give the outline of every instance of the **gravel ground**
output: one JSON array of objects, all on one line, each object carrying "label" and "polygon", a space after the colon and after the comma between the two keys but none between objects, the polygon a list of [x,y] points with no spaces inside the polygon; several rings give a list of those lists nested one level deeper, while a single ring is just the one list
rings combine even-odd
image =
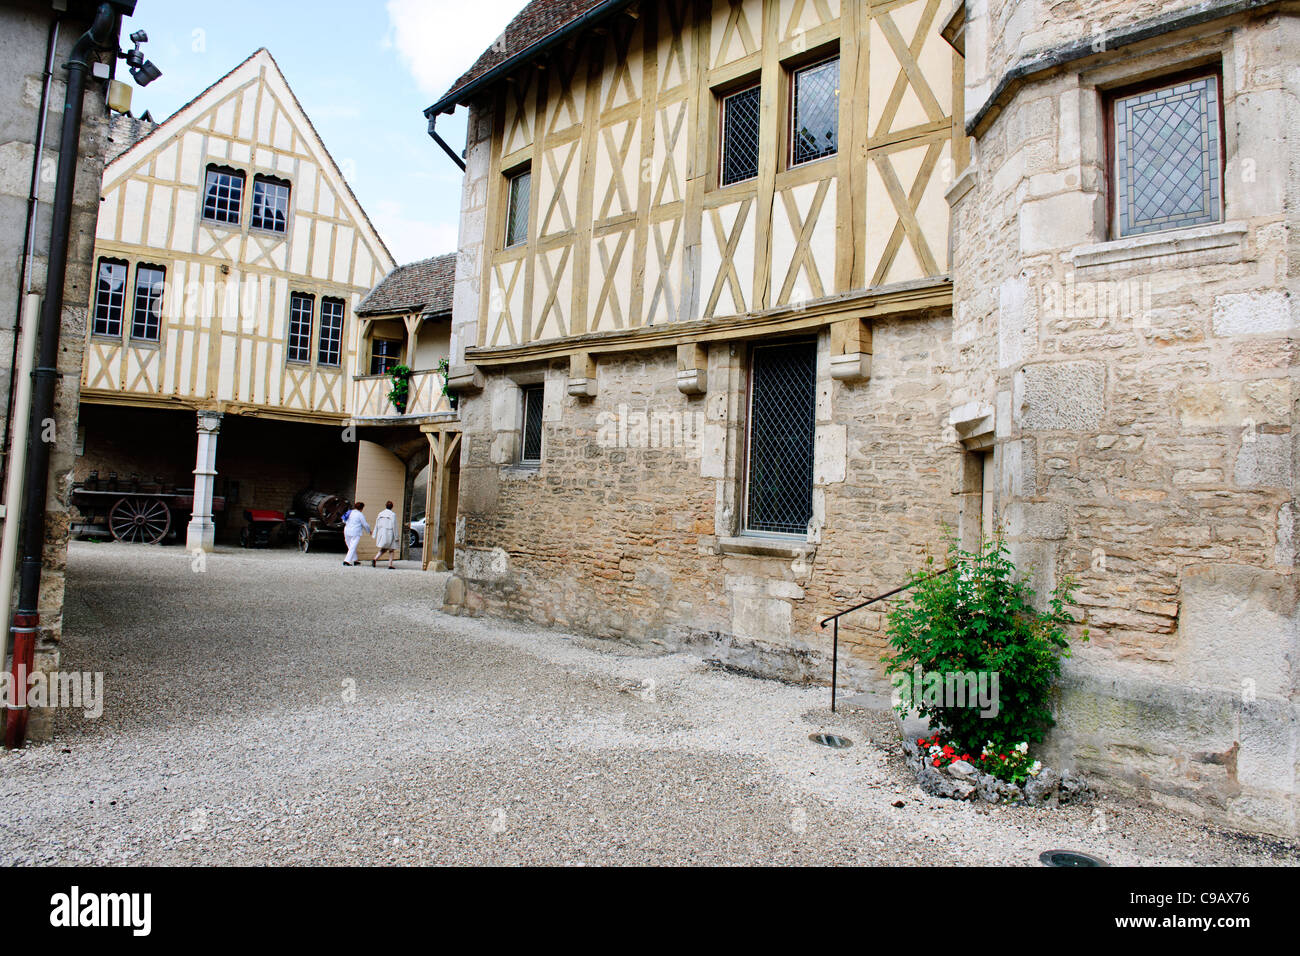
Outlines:
[{"label": "gravel ground", "polygon": [[[442,576],[341,566],[339,555],[221,549],[198,574],[180,549],[75,542],[71,550],[63,669],[105,672],[105,710],[97,721],[61,711],[54,743],[0,755],[0,862],[6,864],[767,863],[1035,864],[1042,849],[1075,848],[1118,864],[1296,864],[1293,846],[1232,833],[1110,797],[1083,807],[1050,810],[958,804],[924,796],[902,764],[890,715],[873,711],[829,714],[827,692],[716,671],[696,656],[440,614]],[[837,752],[808,741],[816,730],[848,735],[855,746]]]}]

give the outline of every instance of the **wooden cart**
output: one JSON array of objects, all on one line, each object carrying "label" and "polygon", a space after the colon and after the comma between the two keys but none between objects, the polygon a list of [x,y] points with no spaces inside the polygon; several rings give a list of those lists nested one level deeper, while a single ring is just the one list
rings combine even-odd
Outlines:
[{"label": "wooden cart", "polygon": [[[107,534],[122,542],[157,544],[184,527],[193,509],[193,489],[169,486],[157,479],[151,482],[140,480],[137,475],[120,482],[115,473],[105,481],[100,480],[97,473],[93,473],[87,481],[72,485],[71,502],[81,513],[83,520],[72,527],[76,535]],[[213,496],[213,515],[224,511],[225,498]]]}]

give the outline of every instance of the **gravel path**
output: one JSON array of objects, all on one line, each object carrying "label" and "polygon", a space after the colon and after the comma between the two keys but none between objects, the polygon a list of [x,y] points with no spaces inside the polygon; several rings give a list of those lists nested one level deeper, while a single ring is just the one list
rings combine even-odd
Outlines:
[{"label": "gravel path", "polygon": [[[71,550],[63,669],[105,672],[105,707],[99,720],[61,711],[54,743],[0,755],[0,864],[484,863],[847,863],[1036,865],[1039,851],[1060,847],[1084,850],[1116,864],[1297,863],[1294,847],[1225,832],[1112,798],[1056,811],[952,803],[922,795],[902,765],[890,716],[866,711],[829,715],[826,689],[796,687],[719,672],[694,656],[440,614],[442,576],[341,566],[338,555],[220,550],[198,574],[180,549],[75,542]],[[847,734],[855,746],[836,752],[807,740],[814,730]]]}]

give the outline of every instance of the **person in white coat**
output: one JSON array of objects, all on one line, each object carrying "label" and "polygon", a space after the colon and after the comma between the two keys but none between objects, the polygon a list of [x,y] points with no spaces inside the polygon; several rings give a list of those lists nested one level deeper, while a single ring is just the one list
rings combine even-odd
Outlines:
[{"label": "person in white coat", "polygon": [[372,567],[377,567],[377,560],[388,554],[388,569],[394,569],[393,560],[397,543],[397,524],[396,515],[393,510],[394,504],[391,500],[386,502],[385,508],[377,515],[373,534],[377,549],[377,553],[372,559]]},{"label": "person in white coat", "polygon": [[363,514],[364,502],[356,502],[344,517],[344,539],[348,549],[347,554],[343,562],[344,566],[355,566],[357,562],[357,549],[363,533],[369,533],[371,529]]}]

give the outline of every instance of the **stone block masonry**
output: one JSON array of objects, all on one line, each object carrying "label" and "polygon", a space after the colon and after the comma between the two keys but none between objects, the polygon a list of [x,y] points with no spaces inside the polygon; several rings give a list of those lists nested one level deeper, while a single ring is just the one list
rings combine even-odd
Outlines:
[{"label": "stone block masonry", "polygon": [[[961,446],[944,441],[948,316],[938,315],[876,324],[876,364],[870,382],[846,384],[831,379],[824,342],[820,364],[813,541],[766,541],[753,548],[737,546],[742,472],[745,344],[712,344],[707,395],[685,395],[677,389],[675,349],[599,360],[597,399],[587,401],[562,394],[566,363],[514,376],[539,380],[558,398],[544,422],[542,462],[535,466],[517,464],[512,456],[520,384],[507,374],[490,374],[485,392],[465,399],[457,574],[467,583],[467,601],[492,611],[607,637],[704,645],[705,654],[796,681],[829,678],[829,634],[816,623],[835,609],[899,585],[958,520],[953,485],[960,468]],[[859,680],[873,683],[879,678],[874,662],[884,641],[882,615],[871,611],[843,621],[840,635]]]}]

